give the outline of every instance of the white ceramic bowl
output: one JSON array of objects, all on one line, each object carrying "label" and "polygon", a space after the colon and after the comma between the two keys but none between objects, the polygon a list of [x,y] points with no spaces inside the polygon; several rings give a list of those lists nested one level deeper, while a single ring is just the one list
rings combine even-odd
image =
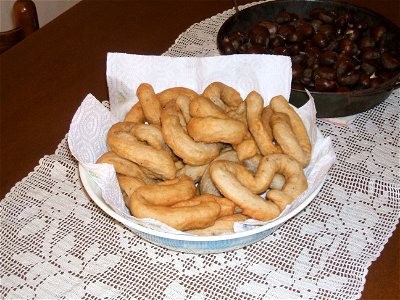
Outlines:
[{"label": "white ceramic bowl", "polygon": [[276,230],[289,219],[293,217],[301,211],[316,197],[323,185],[324,179],[321,183],[310,195],[306,200],[301,202],[288,213],[265,225],[246,231],[227,235],[215,236],[198,236],[174,234],[162,232],[149,228],[143,226],[136,223],[113,210],[104,200],[102,196],[99,188],[93,180],[83,165],[79,164],[79,169],[80,177],[84,187],[89,195],[98,206],[107,214],[133,231],[137,235],[150,242],[165,248],[172,250],[189,253],[201,253],[199,254],[224,252],[238,249],[256,242],[264,238]]}]

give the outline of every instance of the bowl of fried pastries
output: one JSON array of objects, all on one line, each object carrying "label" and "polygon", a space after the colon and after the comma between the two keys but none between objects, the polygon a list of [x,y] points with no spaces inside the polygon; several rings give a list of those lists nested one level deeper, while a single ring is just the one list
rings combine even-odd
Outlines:
[{"label": "bowl of fried pastries", "polygon": [[[268,100],[255,90],[243,96],[233,87],[221,82],[211,82],[200,94],[186,87],[172,87],[156,92],[150,83],[141,83],[135,91],[139,101],[130,107],[123,119],[113,124],[106,133],[106,143],[108,150],[97,159],[96,163],[113,166],[122,197],[120,209],[105,199],[103,192],[83,163],[79,165],[80,177],[87,193],[103,211],[144,239],[167,249],[190,253],[216,253],[238,249],[263,239],[304,209],[316,196],[322,187],[327,173],[333,162],[334,154],[328,151],[329,157],[322,167],[315,165],[323,161],[330,146],[316,127],[311,128],[307,119],[280,94]],[[324,146],[315,146],[318,140],[323,140]]]}]

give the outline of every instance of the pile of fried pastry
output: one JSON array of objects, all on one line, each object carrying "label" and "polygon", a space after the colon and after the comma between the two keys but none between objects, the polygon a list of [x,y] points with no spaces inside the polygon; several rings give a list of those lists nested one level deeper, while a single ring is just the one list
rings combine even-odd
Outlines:
[{"label": "pile of fried pastry", "polygon": [[272,98],[266,107],[260,93],[252,90],[244,100],[236,89],[221,82],[213,82],[207,86],[201,95],[186,87],[172,87],[157,93],[151,84],[143,83],[138,86],[136,94],[139,101],[129,110],[123,121],[112,125],[107,136],[107,144],[109,151],[100,157],[96,163],[108,163],[114,166],[125,203],[134,217],[155,219],[176,229],[198,235],[219,235],[233,232],[233,223],[251,218],[265,222],[278,217],[285,207],[307,189],[307,180],[303,169],[309,164],[312,148],[306,129],[300,117],[284,97],[279,95]]}]

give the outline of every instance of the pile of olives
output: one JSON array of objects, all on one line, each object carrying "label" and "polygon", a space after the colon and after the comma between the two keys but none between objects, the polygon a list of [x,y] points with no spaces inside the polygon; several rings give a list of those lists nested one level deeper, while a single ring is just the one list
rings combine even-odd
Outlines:
[{"label": "pile of olives", "polygon": [[399,42],[395,46],[388,42],[388,32],[384,25],[369,26],[367,19],[356,19],[350,11],[340,13],[320,7],[316,7],[309,12],[310,18],[301,18],[296,14],[284,10],[277,14],[273,20],[264,20],[252,27],[248,32],[236,31],[231,33],[223,38],[220,48],[221,54],[269,54],[290,56],[292,61],[292,88],[321,92],[345,92],[376,87],[395,76],[400,70],[400,57]]}]

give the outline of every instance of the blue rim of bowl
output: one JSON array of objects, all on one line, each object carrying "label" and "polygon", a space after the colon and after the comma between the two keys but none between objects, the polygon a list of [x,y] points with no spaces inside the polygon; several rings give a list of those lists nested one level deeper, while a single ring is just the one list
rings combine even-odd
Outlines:
[{"label": "blue rim of bowl", "polygon": [[327,176],[322,181],[318,187],[314,190],[308,198],[292,211],[283,217],[279,217],[275,220],[267,224],[246,231],[224,235],[212,236],[200,236],[168,233],[155,230],[138,224],[123,217],[116,212],[98,195],[96,193],[94,186],[98,188],[96,183],[91,178],[88,172],[80,162],[78,168],[81,181],[86,191],[91,198],[104,212],[116,220],[128,227],[138,231],[164,238],[176,240],[196,242],[211,242],[238,239],[256,234],[269,229],[279,226],[299,213],[315,198],[323,186]]}]

